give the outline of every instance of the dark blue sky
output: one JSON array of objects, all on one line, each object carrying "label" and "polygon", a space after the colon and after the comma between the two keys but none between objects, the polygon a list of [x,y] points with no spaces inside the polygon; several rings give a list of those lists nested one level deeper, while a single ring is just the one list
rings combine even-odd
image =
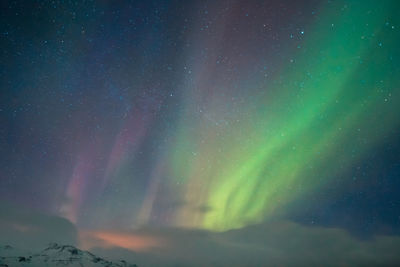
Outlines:
[{"label": "dark blue sky", "polygon": [[[380,237],[393,238],[395,245],[400,233],[400,79],[400,22],[396,12],[400,5],[395,1],[311,1],[1,1],[0,6],[0,200],[4,208],[0,210],[0,228],[5,232],[15,231],[15,236],[38,227],[36,217],[52,218],[49,223],[55,227],[62,220],[73,228],[65,239],[87,249],[101,249],[114,256],[135,257],[146,264],[155,247],[165,249],[158,257],[168,263],[188,263],[191,259],[180,255],[180,241],[193,244],[193,260],[200,264],[231,263],[220,259],[233,252],[236,245],[246,247],[238,260],[242,264],[265,264],[264,251],[273,262],[289,265],[303,259],[301,253],[285,262],[279,255],[291,249],[287,242],[273,245],[275,239],[295,240],[312,251],[322,239],[336,247],[345,244],[355,249],[364,241],[368,242],[361,254],[339,251],[337,256],[349,264],[362,264],[371,247],[382,247],[390,254],[396,247],[382,245]],[[376,252],[372,257],[380,264],[394,263],[387,258]],[[332,262],[333,258],[314,256],[318,263]],[[206,257],[208,246],[216,249],[215,256]],[[22,215],[8,214],[10,209],[20,209]],[[109,250],[104,244],[112,244],[116,251]],[[124,234],[130,237],[129,242],[120,237]],[[4,240],[0,242],[13,242],[11,237]],[[23,243],[21,236],[15,243]]]}]

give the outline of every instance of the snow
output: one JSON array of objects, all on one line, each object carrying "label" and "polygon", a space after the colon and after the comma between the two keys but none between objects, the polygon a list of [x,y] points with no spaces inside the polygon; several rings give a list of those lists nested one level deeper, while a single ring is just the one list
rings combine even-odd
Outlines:
[{"label": "snow", "polygon": [[117,267],[132,267],[137,265],[127,263],[124,261],[112,262],[99,257],[87,251],[81,250],[73,246],[67,245],[61,245],[53,243],[39,253],[29,254],[21,250],[6,245],[4,246],[0,246],[0,267],[24,266],[31,267],[63,266],[79,266],[96,267],[100,266]]}]

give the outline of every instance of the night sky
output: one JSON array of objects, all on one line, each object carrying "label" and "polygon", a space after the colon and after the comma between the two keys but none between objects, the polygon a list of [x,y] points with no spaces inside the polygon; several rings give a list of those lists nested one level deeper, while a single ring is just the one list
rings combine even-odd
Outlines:
[{"label": "night sky", "polygon": [[[396,252],[400,245],[400,1],[242,1],[0,1],[0,207],[0,244],[11,243],[19,246],[45,243],[54,239],[66,240],[82,248],[100,251],[111,256],[130,258],[140,264],[222,264],[254,265],[306,263],[321,264],[399,264],[400,258]],[[51,228],[55,234],[43,234]],[[229,258],[238,251],[241,256]],[[42,227],[44,220],[50,227]]]}]

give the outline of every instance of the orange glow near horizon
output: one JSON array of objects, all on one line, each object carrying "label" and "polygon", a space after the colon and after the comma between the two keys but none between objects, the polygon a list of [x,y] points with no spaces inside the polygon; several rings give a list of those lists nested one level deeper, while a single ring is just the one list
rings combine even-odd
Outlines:
[{"label": "orange glow near horizon", "polygon": [[151,249],[151,248],[164,246],[165,242],[158,238],[151,236],[146,236],[127,232],[105,231],[84,231],[79,233],[80,243],[81,247],[88,250],[95,247],[109,248],[112,247],[118,247],[126,249],[133,251],[146,251]]}]

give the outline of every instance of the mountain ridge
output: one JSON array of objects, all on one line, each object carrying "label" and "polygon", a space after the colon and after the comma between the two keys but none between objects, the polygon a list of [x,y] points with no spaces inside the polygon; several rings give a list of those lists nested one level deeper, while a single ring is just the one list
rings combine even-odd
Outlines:
[{"label": "mountain ridge", "polygon": [[96,267],[100,266],[109,267],[137,267],[137,265],[128,263],[126,261],[122,260],[115,262],[99,257],[88,251],[81,250],[71,245],[62,245],[55,243],[50,243],[46,248],[37,253],[30,253],[21,251],[8,245],[0,246],[0,267],[27,266],[31,267],[60,266],[83,266]]}]

